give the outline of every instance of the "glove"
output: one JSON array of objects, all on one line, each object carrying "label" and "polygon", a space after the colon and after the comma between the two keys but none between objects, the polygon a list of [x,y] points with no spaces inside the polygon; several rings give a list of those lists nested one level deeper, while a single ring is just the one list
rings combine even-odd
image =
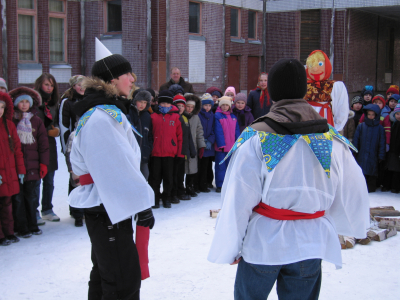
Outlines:
[{"label": "glove", "polygon": [[0,186],[2,183],[2,179],[1,181],[2,177],[0,174]]},{"label": "glove", "polygon": [[386,152],[390,151],[389,150],[389,144],[386,144]]},{"label": "glove", "polygon": [[206,148],[207,150],[211,150],[212,144],[212,143],[207,140],[206,143]]},{"label": "glove", "polygon": [[47,166],[41,163],[40,164],[40,178],[42,179],[46,176],[48,169],[47,171]]},{"label": "glove", "polygon": [[54,137],[58,137],[59,135],[59,129],[54,127],[54,125],[51,125],[52,129],[48,130],[48,136]]},{"label": "glove", "polygon": [[204,154],[204,149],[206,148],[202,147],[204,148],[200,148],[198,151],[199,158],[202,159],[202,158]]},{"label": "glove", "polygon": [[151,208],[148,209],[138,213],[137,216],[137,226],[148,227],[151,229],[152,229],[155,223],[155,220]]},{"label": "glove", "polygon": [[18,176],[20,180],[21,184],[23,184],[24,176],[24,174],[19,174]]}]

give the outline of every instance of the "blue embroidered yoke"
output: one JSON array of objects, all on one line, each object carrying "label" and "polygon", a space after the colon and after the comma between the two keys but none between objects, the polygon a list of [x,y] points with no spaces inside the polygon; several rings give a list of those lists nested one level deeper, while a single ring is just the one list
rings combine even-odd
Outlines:
[{"label": "blue embroidered yoke", "polygon": [[261,144],[261,148],[265,163],[269,172],[273,170],[285,155],[297,141],[301,138],[308,144],[323,168],[329,179],[330,177],[330,171],[332,148],[332,141],[334,137],[358,153],[358,151],[348,139],[339,134],[335,128],[329,125],[329,131],[325,133],[316,133],[301,135],[302,134],[286,135],[282,135],[274,133],[263,132],[259,132],[250,127],[248,127],[244,130],[222,162],[222,163],[229,157],[245,142],[255,135],[258,135]]}]

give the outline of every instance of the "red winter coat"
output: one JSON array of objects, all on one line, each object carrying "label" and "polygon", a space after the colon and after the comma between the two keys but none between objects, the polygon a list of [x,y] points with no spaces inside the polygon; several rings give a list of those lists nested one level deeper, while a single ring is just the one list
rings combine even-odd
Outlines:
[{"label": "red winter coat", "polygon": [[174,106],[172,106],[171,110],[165,115],[158,111],[154,112],[151,116],[153,131],[153,145],[152,156],[159,157],[175,157],[178,153],[181,154],[182,144],[182,127],[181,123],[179,119],[179,110]]},{"label": "red winter coat", "polygon": [[[4,93],[0,93],[0,99],[6,103],[6,107],[3,115],[0,119],[0,174],[2,177],[2,183],[0,186],[0,197],[5,197],[12,196],[19,193],[19,181],[18,174],[24,174],[26,173],[24,165],[23,156],[21,149],[21,145],[15,125],[10,121],[13,113],[13,104],[11,99],[7,94],[5,97]],[[8,137],[4,122],[6,119],[8,130],[14,144],[14,153],[10,149]]]}]

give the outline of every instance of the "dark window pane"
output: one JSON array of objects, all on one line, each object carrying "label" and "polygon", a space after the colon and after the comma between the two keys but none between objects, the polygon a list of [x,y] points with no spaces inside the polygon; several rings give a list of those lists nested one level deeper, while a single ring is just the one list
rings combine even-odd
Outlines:
[{"label": "dark window pane", "polygon": [[308,10],[306,11],[301,11],[301,21],[300,44],[300,61],[305,65],[306,60],[311,52],[317,49],[320,49],[320,10]]},{"label": "dark window pane", "polygon": [[34,17],[27,15],[18,15],[18,27],[19,49],[19,60],[23,60],[32,61],[35,59],[34,54],[35,45],[34,42],[34,34],[35,30],[34,23]]},{"label": "dark window pane", "polygon": [[256,12],[252,11],[249,11],[248,14],[248,38],[255,39],[256,37]]},{"label": "dark window pane", "polygon": [[200,4],[198,3],[189,2],[189,32],[192,33],[200,33]]},{"label": "dark window pane", "polygon": [[49,3],[49,11],[54,12],[64,12],[64,1],[56,0],[50,0]]},{"label": "dark window pane", "polygon": [[34,9],[34,0],[18,0],[18,8],[27,9]]},{"label": "dark window pane", "polygon": [[64,19],[58,18],[49,18],[50,28],[50,62],[60,62],[64,61]]},{"label": "dark window pane", "polygon": [[121,4],[121,0],[117,1],[108,1],[107,3],[108,17],[108,32],[117,32],[122,31],[122,15]]},{"label": "dark window pane", "polygon": [[239,21],[238,22],[239,13],[238,9],[231,9],[231,24],[230,35],[236,37],[240,36],[239,35],[238,29]]}]

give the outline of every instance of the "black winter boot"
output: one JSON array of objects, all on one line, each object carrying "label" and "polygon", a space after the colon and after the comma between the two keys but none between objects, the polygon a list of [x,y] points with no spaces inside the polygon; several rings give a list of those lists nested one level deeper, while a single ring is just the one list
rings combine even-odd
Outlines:
[{"label": "black winter boot", "polygon": [[188,187],[186,188],[186,192],[189,196],[193,197],[197,197],[198,196],[196,192],[194,190],[193,186]]},{"label": "black winter boot", "polygon": [[174,204],[179,204],[180,202],[179,198],[176,196],[172,196],[171,199],[171,203]]},{"label": "black winter boot", "polygon": [[191,200],[191,197],[189,195],[185,194],[180,194],[182,195],[178,195],[178,198],[181,200]]},{"label": "black winter boot", "polygon": [[166,208],[171,208],[171,197],[165,197],[162,199],[163,203],[163,207]]}]

